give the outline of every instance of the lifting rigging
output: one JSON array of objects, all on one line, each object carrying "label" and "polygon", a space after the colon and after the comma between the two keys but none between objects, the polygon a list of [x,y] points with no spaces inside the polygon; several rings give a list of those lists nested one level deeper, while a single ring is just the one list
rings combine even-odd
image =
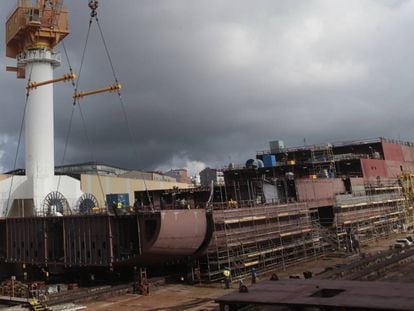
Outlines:
[{"label": "lifting rigging", "polygon": [[[0,213],[8,219],[0,219],[0,231],[4,233],[0,242],[0,258],[2,262],[28,265],[35,270],[60,272],[91,267],[112,270],[119,267],[123,269],[132,265],[152,264],[157,261],[184,259],[200,254],[210,241],[211,235],[207,213],[201,209],[173,211],[167,210],[150,213],[144,210],[140,213],[116,217],[97,207],[98,201],[95,196],[82,192],[79,178],[63,175],[55,175],[53,93],[53,84],[60,81],[70,81],[73,88],[72,112],[66,137],[63,161],[64,162],[74,110],[79,108],[82,124],[94,159],[92,144],[87,132],[85,118],[82,110],[85,105],[79,103],[80,98],[106,91],[117,93],[131,140],[132,136],[120,90],[121,86],[116,76],[114,68],[97,15],[97,1],[90,1],[91,17],[79,70],[76,78],[71,66],[66,48],[62,40],[68,33],[67,12],[62,6],[63,1],[18,0],[16,8],[7,21],[7,54],[17,60],[16,72],[22,77],[27,74],[26,98],[16,154],[14,171],[24,127],[26,160],[25,175],[12,174],[11,178],[0,180]],[[111,87],[85,92],[78,92],[79,85],[90,28],[95,20],[115,79]],[[57,79],[53,78],[54,69],[61,64],[60,55],[53,50],[61,42],[71,72]],[[91,213],[99,210],[103,214],[92,217],[83,215]]]},{"label": "lifting rigging", "polygon": [[[106,92],[116,92],[118,96],[128,133],[134,149],[134,155],[138,158],[138,150],[129,123],[122,96],[120,91],[122,87],[118,80],[98,16],[98,1],[94,0],[89,1],[88,6],[91,11],[87,33],[78,74],[76,75],[73,71],[63,39],[69,34],[68,23],[68,12],[63,6],[63,0],[38,0],[34,1],[24,0],[18,0],[17,8],[7,22],[6,40],[7,44],[6,56],[15,57],[18,61],[17,67],[7,67],[8,71],[17,72],[18,78],[25,78],[27,69],[29,68],[29,75],[26,90],[26,101],[17,149],[14,168],[16,168],[17,159],[26,113],[26,107],[30,108],[29,98],[31,92],[57,82],[71,82],[73,89],[73,107],[69,122],[69,127],[67,132],[61,164],[64,165],[72,125],[75,106],[79,109],[83,128],[89,147],[92,160],[96,164],[92,143],[87,132],[86,122],[79,100],[91,95]],[[114,78],[114,84],[99,89],[84,91],[78,91],[79,85],[91,28],[94,21],[96,22],[107,58]],[[37,74],[35,79],[40,81],[32,81],[33,64],[28,66],[29,61],[20,61],[26,58],[28,53],[49,53],[52,58],[50,62],[53,67],[60,65],[60,59],[53,49],[60,42],[62,45],[69,69],[69,73],[65,74],[58,78],[41,80]],[[59,193],[62,176],[58,176],[57,189],[49,193]],[[105,202],[105,196],[100,178],[97,171],[99,185]],[[13,187],[13,178],[10,185],[9,200]],[[145,190],[149,193],[145,180],[143,180]],[[39,57],[37,54],[33,56],[35,60]],[[7,203],[6,215],[10,204]]]}]

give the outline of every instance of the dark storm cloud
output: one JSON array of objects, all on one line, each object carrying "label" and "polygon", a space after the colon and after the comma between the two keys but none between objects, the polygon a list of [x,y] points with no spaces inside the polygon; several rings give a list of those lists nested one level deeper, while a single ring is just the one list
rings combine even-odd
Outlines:
[{"label": "dark storm cloud", "polygon": [[[133,138],[132,142],[116,94],[105,94],[80,101],[93,148],[93,154],[86,138],[79,113],[76,109],[65,163],[95,160],[127,167],[150,169],[189,165],[198,168],[204,164],[219,166],[231,161],[242,162],[254,155],[256,150],[267,149],[268,140],[282,139],[289,145],[302,144],[304,137],[308,143],[315,143],[382,136],[414,140],[412,114],[414,71],[413,20],[414,2],[406,1],[236,1],[179,1],[120,1],[100,1],[99,17],[118,77],[124,86],[122,93]],[[11,168],[24,101],[24,82],[16,80],[12,74],[0,72],[1,86],[0,145],[5,152],[0,154],[2,167]],[[93,25],[80,82],[80,90],[92,89],[113,83],[112,72],[104,51],[97,27]],[[66,1],[70,14],[71,35],[65,42],[74,69],[78,71],[89,18],[86,1]],[[71,109],[71,90],[69,85],[55,86],[56,163],[60,165]],[[2,2],[0,17],[4,21],[8,10],[15,1]],[[14,63],[1,56],[1,66]],[[56,75],[67,71],[67,64],[63,64]],[[0,40],[4,42],[3,31]],[[4,55],[3,45],[0,52]]]}]

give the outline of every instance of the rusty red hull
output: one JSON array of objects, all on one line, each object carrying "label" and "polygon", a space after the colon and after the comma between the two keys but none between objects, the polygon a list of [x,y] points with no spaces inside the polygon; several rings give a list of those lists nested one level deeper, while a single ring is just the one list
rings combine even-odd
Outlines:
[{"label": "rusty red hull", "polygon": [[0,259],[10,263],[22,263],[43,266],[53,265],[67,267],[110,267],[128,265],[147,265],[185,258],[196,257],[204,252],[209,243],[212,233],[211,215],[203,209],[171,210],[123,215],[117,217],[112,215],[82,215],[58,217],[9,218],[0,220]]}]

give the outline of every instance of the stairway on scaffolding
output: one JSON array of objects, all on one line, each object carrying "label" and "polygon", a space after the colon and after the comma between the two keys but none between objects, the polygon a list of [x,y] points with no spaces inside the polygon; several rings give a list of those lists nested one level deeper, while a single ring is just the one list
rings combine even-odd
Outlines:
[{"label": "stairway on scaffolding", "polygon": [[324,250],[328,252],[333,251],[344,251],[339,247],[339,243],[338,236],[335,230],[331,227],[326,227],[322,226],[319,222],[313,220],[312,224],[315,230],[313,231],[319,232],[319,235],[322,242],[322,246]]}]

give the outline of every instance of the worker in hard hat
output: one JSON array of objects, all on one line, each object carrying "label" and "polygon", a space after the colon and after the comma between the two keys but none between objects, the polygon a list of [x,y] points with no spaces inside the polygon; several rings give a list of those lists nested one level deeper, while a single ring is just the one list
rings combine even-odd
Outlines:
[{"label": "worker in hard hat", "polygon": [[118,201],[117,206],[117,214],[122,215],[124,212],[123,208],[124,206],[122,201]]},{"label": "worker in hard hat", "polygon": [[225,289],[229,289],[230,287],[230,281],[231,273],[230,268],[226,267],[225,267],[223,271],[224,281]]}]

